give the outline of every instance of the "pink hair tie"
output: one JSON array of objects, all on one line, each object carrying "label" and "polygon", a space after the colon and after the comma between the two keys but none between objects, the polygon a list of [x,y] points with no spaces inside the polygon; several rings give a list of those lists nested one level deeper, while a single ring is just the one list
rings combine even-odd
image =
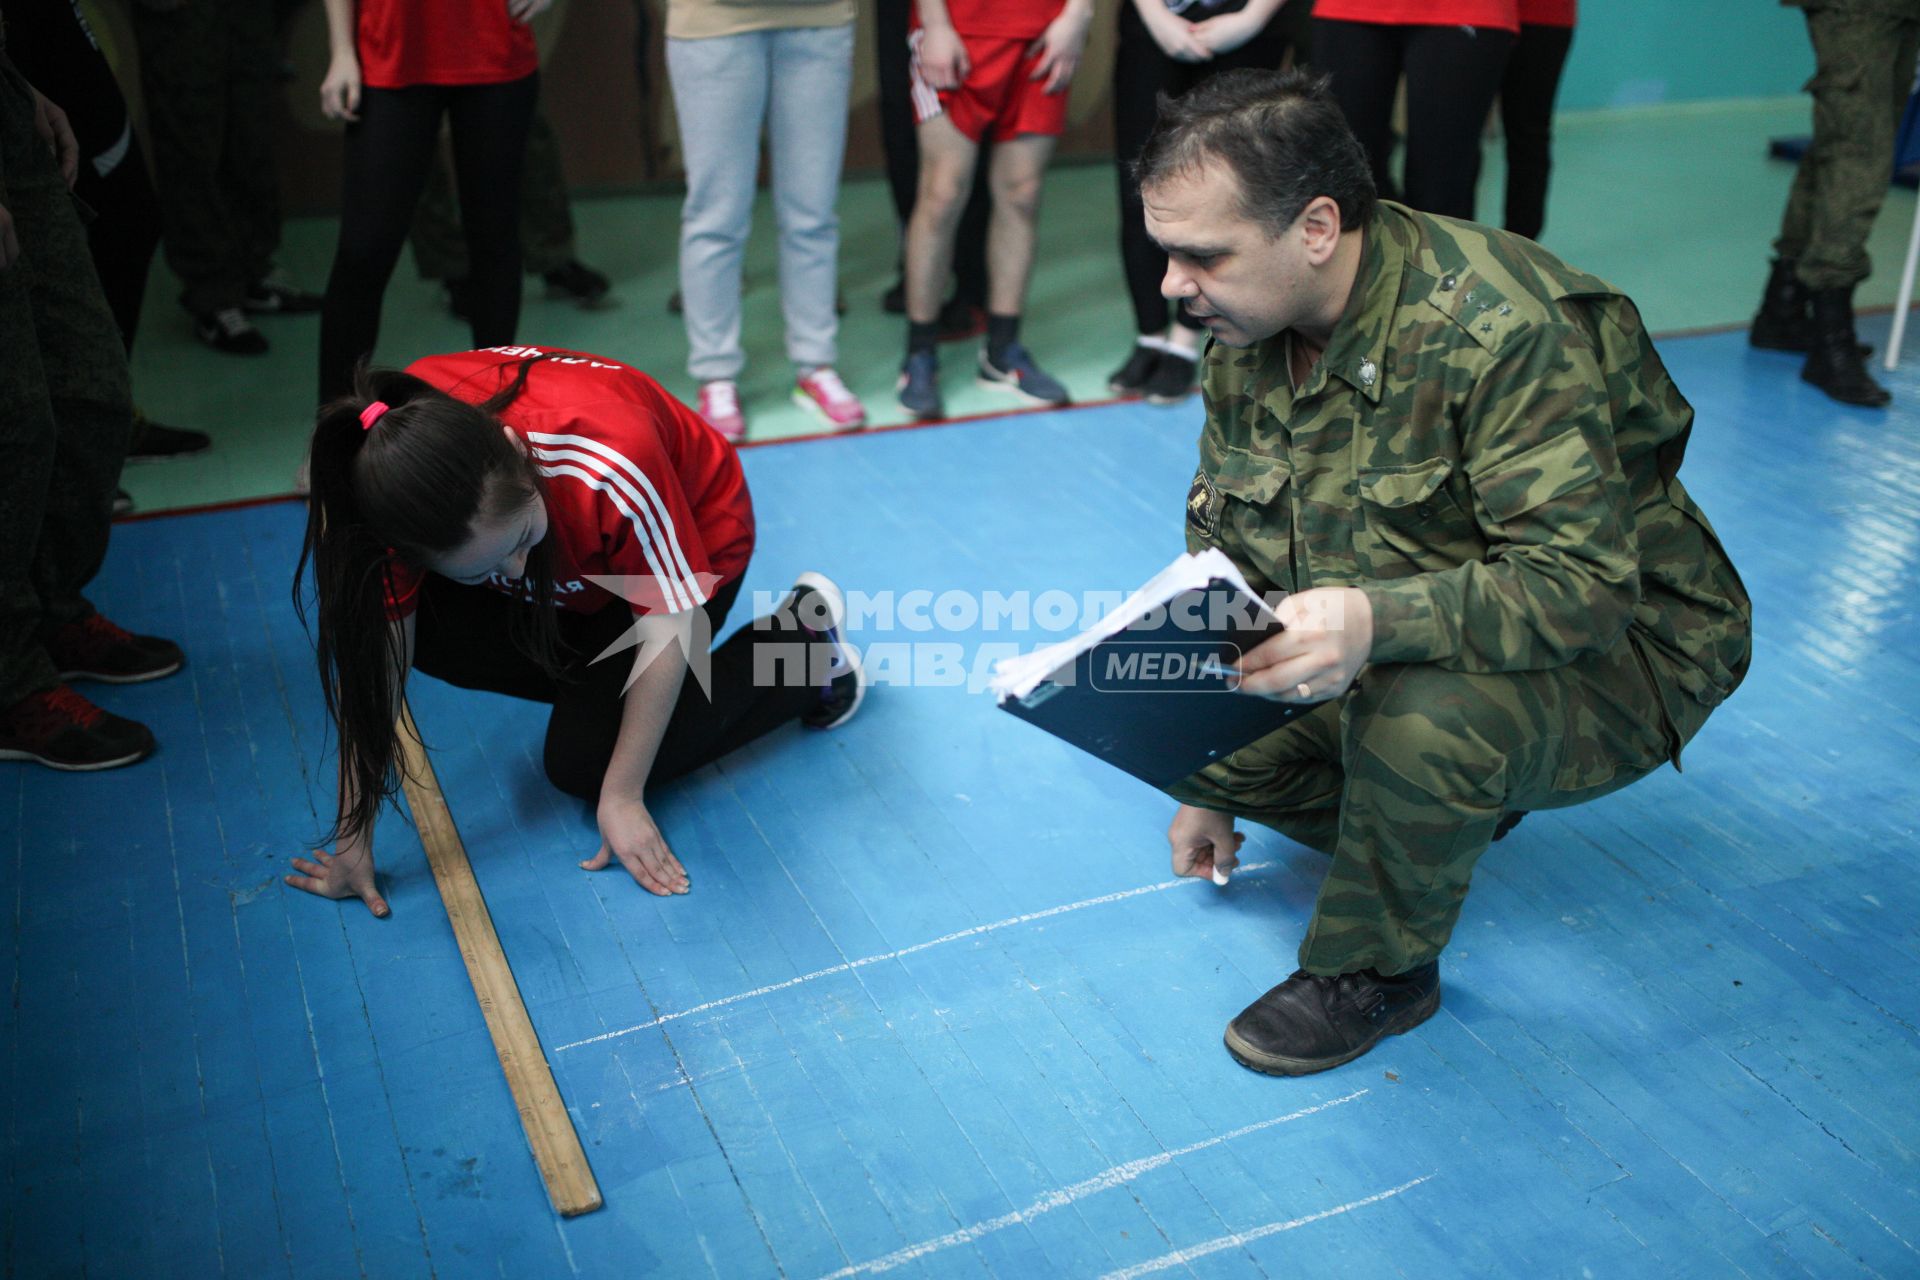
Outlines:
[{"label": "pink hair tie", "polygon": [[377,400],[372,402],[360,412],[359,418],[364,430],[371,430],[377,420],[389,411],[390,407],[386,402]]}]

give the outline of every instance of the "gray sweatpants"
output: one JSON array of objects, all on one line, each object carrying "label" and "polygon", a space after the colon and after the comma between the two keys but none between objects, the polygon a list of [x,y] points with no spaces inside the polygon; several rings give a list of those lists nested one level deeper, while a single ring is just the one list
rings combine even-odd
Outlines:
[{"label": "gray sweatpants", "polygon": [[836,280],[839,225],[836,206],[842,167],[854,40],[853,26],[774,29],[721,37],[667,40],[667,56],[689,187],[682,218],[680,268],[690,375],[700,382],[737,378],[746,363],[741,343],[741,267],[753,209],[763,120],[767,125],[774,206],[779,233],[779,276],[788,357],[801,370],[836,362]]}]

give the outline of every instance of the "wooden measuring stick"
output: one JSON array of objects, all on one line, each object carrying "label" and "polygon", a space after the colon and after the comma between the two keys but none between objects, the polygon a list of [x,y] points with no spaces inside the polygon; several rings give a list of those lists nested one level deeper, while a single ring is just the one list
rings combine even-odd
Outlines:
[{"label": "wooden measuring stick", "polygon": [[436,777],[420,743],[409,706],[402,704],[400,744],[403,787],[475,992],[517,1108],[528,1141],[555,1210],[566,1218],[600,1209],[603,1200],[523,1002]]}]

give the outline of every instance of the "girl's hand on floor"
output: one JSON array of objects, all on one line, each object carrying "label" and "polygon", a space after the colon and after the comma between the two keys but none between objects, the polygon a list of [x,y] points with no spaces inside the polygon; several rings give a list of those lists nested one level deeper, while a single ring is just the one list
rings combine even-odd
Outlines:
[{"label": "girl's hand on floor", "polygon": [[598,854],[579,864],[583,869],[594,871],[605,869],[616,858],[641,886],[660,896],[687,893],[690,886],[686,872],[667,844],[643,803],[636,800],[602,797],[597,814],[602,840]]}]

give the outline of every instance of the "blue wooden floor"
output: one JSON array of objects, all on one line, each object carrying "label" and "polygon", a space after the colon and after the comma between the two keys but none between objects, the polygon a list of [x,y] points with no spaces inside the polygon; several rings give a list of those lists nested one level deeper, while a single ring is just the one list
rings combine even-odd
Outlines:
[{"label": "blue wooden floor", "polygon": [[[1735,333],[1663,344],[1700,417],[1686,474],[1752,587],[1760,629],[1753,676],[1672,771],[1586,809],[1537,815],[1486,857],[1447,961],[1442,1015],[1344,1069],[1293,1082],[1243,1072],[1219,1046],[1224,1021],[1291,969],[1321,861],[1270,832],[1254,832],[1231,888],[1169,880],[1162,835],[1171,803],[997,712],[966,671],[985,646],[1052,638],[997,629],[877,633],[893,679],[842,732],[776,734],[654,799],[694,891],[668,902],[574,865],[596,846],[591,813],[549,790],[537,769],[543,709],[419,681],[413,702],[496,923],[607,1201],[603,1211],[563,1223],[550,1212],[418,843],[398,816],[377,832],[394,918],[304,898],[277,879],[332,800],[317,682],[286,594],[302,513],[288,505],[122,526],[94,595],[121,622],[180,638],[191,660],[180,677],[98,696],[157,729],[163,750],[135,769],[86,777],[0,765],[9,983],[4,1019],[6,1275],[123,1277],[968,1276],[1912,1276],[1920,1273],[1920,664],[1913,599],[1920,548],[1920,374],[1901,372],[1892,414],[1837,409]],[[1176,553],[1198,409],[1107,408],[750,451],[763,537],[745,601],[815,567],[867,592],[1125,590]]]}]

